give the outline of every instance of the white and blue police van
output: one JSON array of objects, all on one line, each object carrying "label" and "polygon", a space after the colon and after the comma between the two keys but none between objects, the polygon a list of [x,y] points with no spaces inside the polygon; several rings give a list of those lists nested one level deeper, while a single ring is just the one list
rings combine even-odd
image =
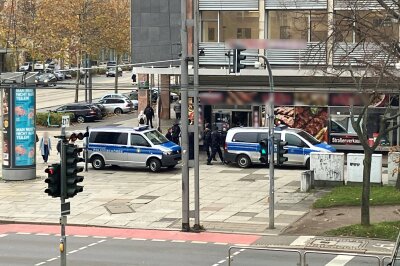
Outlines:
[{"label": "white and blue police van", "polygon": [[[224,148],[224,158],[227,163],[236,163],[239,167],[244,168],[248,167],[252,164],[260,163],[260,141],[268,138],[268,128],[237,127],[228,130]],[[284,156],[289,159],[283,165],[301,165],[309,168],[310,162],[310,152],[336,152],[335,148],[325,143],[319,141],[307,132],[300,129],[297,129],[285,127],[276,127],[274,130],[274,140],[281,140],[287,142],[287,146],[283,147],[289,151]],[[275,154],[277,148],[275,144]],[[276,164],[276,154],[274,160]]]},{"label": "white and blue police van", "polygon": [[94,169],[102,169],[107,165],[111,165],[133,167],[148,167],[153,172],[159,171],[161,167],[173,168],[178,164],[181,159],[181,147],[170,141],[156,129],[151,129],[147,126],[135,127],[137,128],[121,127],[105,127],[93,128],[89,130],[88,147],[88,158]]}]

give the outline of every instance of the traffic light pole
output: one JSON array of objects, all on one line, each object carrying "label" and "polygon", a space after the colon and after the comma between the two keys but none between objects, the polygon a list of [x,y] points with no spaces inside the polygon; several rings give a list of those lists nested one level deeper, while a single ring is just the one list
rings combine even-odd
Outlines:
[{"label": "traffic light pole", "polygon": [[[66,141],[65,134],[65,130],[64,126],[61,130],[61,164],[61,195],[60,200],[61,198],[61,205],[62,207],[64,203],[65,205],[66,185],[66,166],[65,168],[66,162],[66,145],[65,141]],[[67,221],[67,216],[61,214],[60,218],[61,232],[60,247],[59,245],[60,251],[60,265],[62,266],[66,266],[66,249],[67,245],[66,240],[65,228]],[[60,208],[60,213],[61,211],[61,206]]]}]

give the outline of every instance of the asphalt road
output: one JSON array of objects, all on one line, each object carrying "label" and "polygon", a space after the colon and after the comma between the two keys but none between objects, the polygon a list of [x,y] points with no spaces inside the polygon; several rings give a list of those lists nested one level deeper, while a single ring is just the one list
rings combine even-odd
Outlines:
[{"label": "asphalt road", "polygon": [[[57,83],[57,86],[53,87],[37,87],[36,104],[37,111],[47,111],[48,109],[52,109],[63,104],[70,103],[74,102],[75,96],[75,87],[74,80],[67,80],[65,81],[61,81]],[[107,93],[114,93],[114,77],[97,76],[93,76],[93,100],[97,99]],[[131,82],[130,76],[129,72],[124,72],[123,76],[118,78],[119,84],[119,89],[118,87],[120,93],[127,93],[134,88]],[[85,97],[84,86],[80,84],[79,97],[79,101],[84,101]]]},{"label": "asphalt road", "polygon": [[[225,266],[229,264],[227,260],[229,245],[208,243],[198,241],[186,242],[176,240],[117,238],[105,237],[67,236],[67,265],[107,266],[112,265],[162,265]],[[58,245],[60,237],[53,235],[12,233],[0,237],[0,265],[12,266],[17,265],[60,265]],[[231,265],[274,266],[278,265],[291,266],[296,266],[299,261],[299,254],[295,251],[290,253],[286,252],[244,249],[237,245],[231,252],[232,257]],[[322,265],[329,266],[344,266],[379,265],[374,258],[361,258],[350,256],[341,256],[321,254],[307,254],[307,265],[312,266]]]}]

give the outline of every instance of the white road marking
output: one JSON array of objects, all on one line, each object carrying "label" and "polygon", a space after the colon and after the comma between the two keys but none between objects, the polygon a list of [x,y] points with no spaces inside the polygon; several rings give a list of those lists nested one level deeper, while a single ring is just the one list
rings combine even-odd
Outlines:
[{"label": "white road marking", "polygon": [[93,236],[93,238],[102,239],[108,238],[104,236]]},{"label": "white road marking", "polygon": [[125,240],[128,238],[122,237],[113,237],[113,239],[118,240]]},{"label": "white road marking", "polygon": [[89,236],[85,235],[73,235],[74,237],[81,238],[86,238]]},{"label": "white road marking", "polygon": [[217,263],[220,264],[221,264],[225,262],[227,260],[222,260]]},{"label": "white road marking", "polygon": [[51,262],[52,261],[57,260],[57,257],[53,257],[55,258],[48,259],[47,262]]},{"label": "white road marking", "polygon": [[[218,262],[212,265],[213,266],[219,266],[227,261],[229,261],[230,258],[232,260],[233,258],[234,257],[238,255],[246,249],[240,249],[240,250],[235,252],[232,254],[231,255],[229,259],[229,257],[225,257],[227,258],[223,260],[221,260]],[[224,244],[226,243],[221,243]],[[218,243],[217,241],[216,243]]]},{"label": "white road marking", "polygon": [[73,250],[69,252],[68,253],[68,254],[72,254],[78,252],[78,250]]},{"label": "white road marking", "polygon": [[39,236],[48,236],[51,234],[45,233],[37,233],[34,235]]},{"label": "white road marking", "polygon": [[131,238],[131,240],[138,241],[145,241],[148,239],[140,238]]},{"label": "white road marking", "polygon": [[175,243],[184,243],[187,241],[183,240],[173,240],[170,242]]},{"label": "white road marking", "polygon": [[314,236],[300,236],[289,245],[291,246],[303,246],[310,240],[314,238]]},{"label": "white road marking", "polygon": [[212,244],[219,245],[228,245],[228,243],[219,242],[215,242]]},{"label": "white road marking", "polygon": [[79,248],[79,250],[83,250],[87,248],[87,246],[82,246],[84,247]]},{"label": "white road marking", "polygon": [[42,262],[35,264],[35,266],[39,266],[45,264],[47,262]]},{"label": "white road marking", "polygon": [[354,258],[354,256],[342,255],[338,255],[327,264],[324,266],[343,266],[347,264],[348,262]]},{"label": "white road marking", "polygon": [[190,243],[197,244],[206,244],[209,242],[199,241],[193,241]]},{"label": "white road marking", "polygon": [[7,236],[7,234],[0,234],[0,238]]},{"label": "white road marking", "polygon": [[167,240],[159,239],[151,239],[151,241],[156,242],[164,242]]},{"label": "white road marking", "polygon": [[98,244],[97,241],[96,243],[92,243],[87,246],[90,247],[91,247]]},{"label": "white road marking", "polygon": [[32,233],[22,232],[18,232],[15,234],[20,235],[29,235]]}]

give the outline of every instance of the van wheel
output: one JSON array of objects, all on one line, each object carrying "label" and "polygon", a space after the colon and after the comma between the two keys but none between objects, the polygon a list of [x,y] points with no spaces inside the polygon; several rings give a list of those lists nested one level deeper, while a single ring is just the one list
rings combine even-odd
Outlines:
[{"label": "van wheel", "polygon": [[153,158],[149,160],[148,165],[151,171],[153,172],[157,172],[159,171],[161,167],[161,163],[159,159]]},{"label": "van wheel", "polygon": [[82,116],[78,116],[76,120],[77,120],[78,123],[84,123],[85,122],[85,118]]},{"label": "van wheel", "polygon": [[100,156],[95,156],[91,158],[92,167],[96,170],[100,170],[104,168],[105,167],[105,163],[102,157]]},{"label": "van wheel", "polygon": [[121,114],[122,114],[122,109],[118,108],[117,107],[114,111],[114,113],[118,115]]},{"label": "van wheel", "polygon": [[306,164],[306,169],[309,170],[310,170],[310,159],[307,159]]},{"label": "van wheel", "polygon": [[245,168],[249,167],[251,163],[250,158],[246,155],[242,154],[237,157],[237,163],[240,168]]}]

